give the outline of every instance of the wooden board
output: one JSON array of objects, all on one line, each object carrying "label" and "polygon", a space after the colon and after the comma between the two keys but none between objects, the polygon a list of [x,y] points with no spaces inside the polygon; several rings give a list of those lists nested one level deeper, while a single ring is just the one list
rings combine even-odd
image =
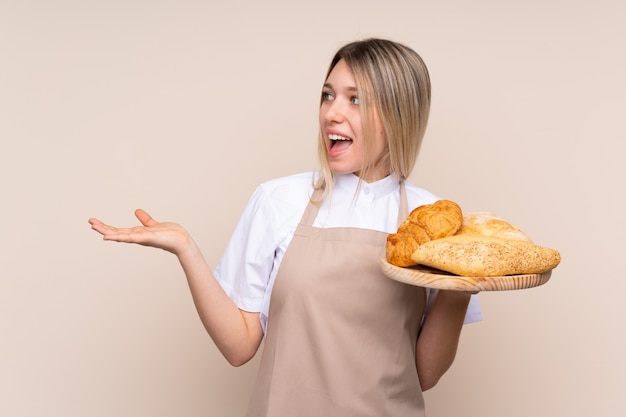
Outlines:
[{"label": "wooden board", "polygon": [[551,275],[552,270],[539,274],[514,275],[506,276],[482,277],[467,277],[448,274],[443,271],[431,269],[420,265],[413,267],[400,267],[393,265],[382,259],[381,262],[381,267],[384,274],[391,279],[411,285],[419,286],[429,288],[472,292],[483,291],[493,291],[516,290],[530,288],[542,285],[548,281]]}]

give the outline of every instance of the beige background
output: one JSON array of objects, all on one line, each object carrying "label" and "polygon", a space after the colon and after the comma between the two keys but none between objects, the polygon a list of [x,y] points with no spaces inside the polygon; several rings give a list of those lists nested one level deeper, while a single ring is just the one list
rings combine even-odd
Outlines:
[{"label": "beige background", "polygon": [[92,215],[117,225],[134,225],[133,210],[142,206],[159,219],[179,221],[192,232],[212,265],[217,262],[248,197],[260,181],[314,168],[317,104],[324,71],[333,52],[345,42],[369,36],[389,37],[409,44],[422,54],[432,73],[434,101],[431,122],[413,181],[441,196],[458,201],[466,211],[493,210],[523,228],[537,243],[560,249],[564,260],[546,286],[524,291],[481,294],[484,322],[465,327],[456,365],[426,397],[429,416],[623,416],[625,282],[622,270],[625,224],[623,215],[626,89],[626,4],[619,0],[335,1],[202,1],[145,0],[71,1],[0,0],[0,220],[0,417],[243,416],[258,362],[231,369],[219,355],[197,318],[176,259],[162,251],[101,241],[86,222]]}]

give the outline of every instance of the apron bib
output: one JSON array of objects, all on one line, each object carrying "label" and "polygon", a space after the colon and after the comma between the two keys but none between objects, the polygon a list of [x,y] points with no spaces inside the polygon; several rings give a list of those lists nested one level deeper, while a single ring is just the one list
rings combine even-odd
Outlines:
[{"label": "apron bib", "polygon": [[[424,404],[415,364],[415,349],[418,331],[426,303],[426,292],[424,288],[406,285],[387,278],[381,271],[380,260],[384,257],[387,233],[360,228],[312,228],[319,207],[309,202],[281,264],[272,292],[263,352],[256,386],[249,406],[248,417],[415,417],[424,415]],[[405,190],[402,182],[399,222],[408,215]]]}]

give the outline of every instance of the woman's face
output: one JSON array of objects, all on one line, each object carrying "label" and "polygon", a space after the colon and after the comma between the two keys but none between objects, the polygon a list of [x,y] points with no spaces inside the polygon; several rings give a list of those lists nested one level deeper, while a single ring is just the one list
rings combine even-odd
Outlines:
[{"label": "woman's face", "polygon": [[[322,101],[319,117],[320,125],[326,144],[327,153],[331,171],[338,174],[354,173],[359,176],[364,159],[365,149],[365,140],[355,81],[351,71],[343,60],[340,60],[329,74],[322,91]],[[375,130],[369,157],[367,163],[367,178],[361,178],[365,181],[372,182],[384,178],[389,174],[388,168],[379,163],[386,149],[386,142],[378,113],[374,112],[372,125]]]}]

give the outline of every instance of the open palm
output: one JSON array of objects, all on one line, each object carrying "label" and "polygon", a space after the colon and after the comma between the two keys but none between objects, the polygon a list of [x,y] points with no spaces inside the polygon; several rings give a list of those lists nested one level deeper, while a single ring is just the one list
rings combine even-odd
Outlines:
[{"label": "open palm", "polygon": [[166,222],[161,223],[155,220],[144,210],[139,209],[135,211],[135,215],[142,225],[128,228],[121,228],[108,225],[97,219],[93,218],[89,219],[92,229],[103,235],[103,239],[113,241],[137,244],[159,248],[173,253],[178,254],[189,244],[190,238],[186,230],[176,223]]}]

